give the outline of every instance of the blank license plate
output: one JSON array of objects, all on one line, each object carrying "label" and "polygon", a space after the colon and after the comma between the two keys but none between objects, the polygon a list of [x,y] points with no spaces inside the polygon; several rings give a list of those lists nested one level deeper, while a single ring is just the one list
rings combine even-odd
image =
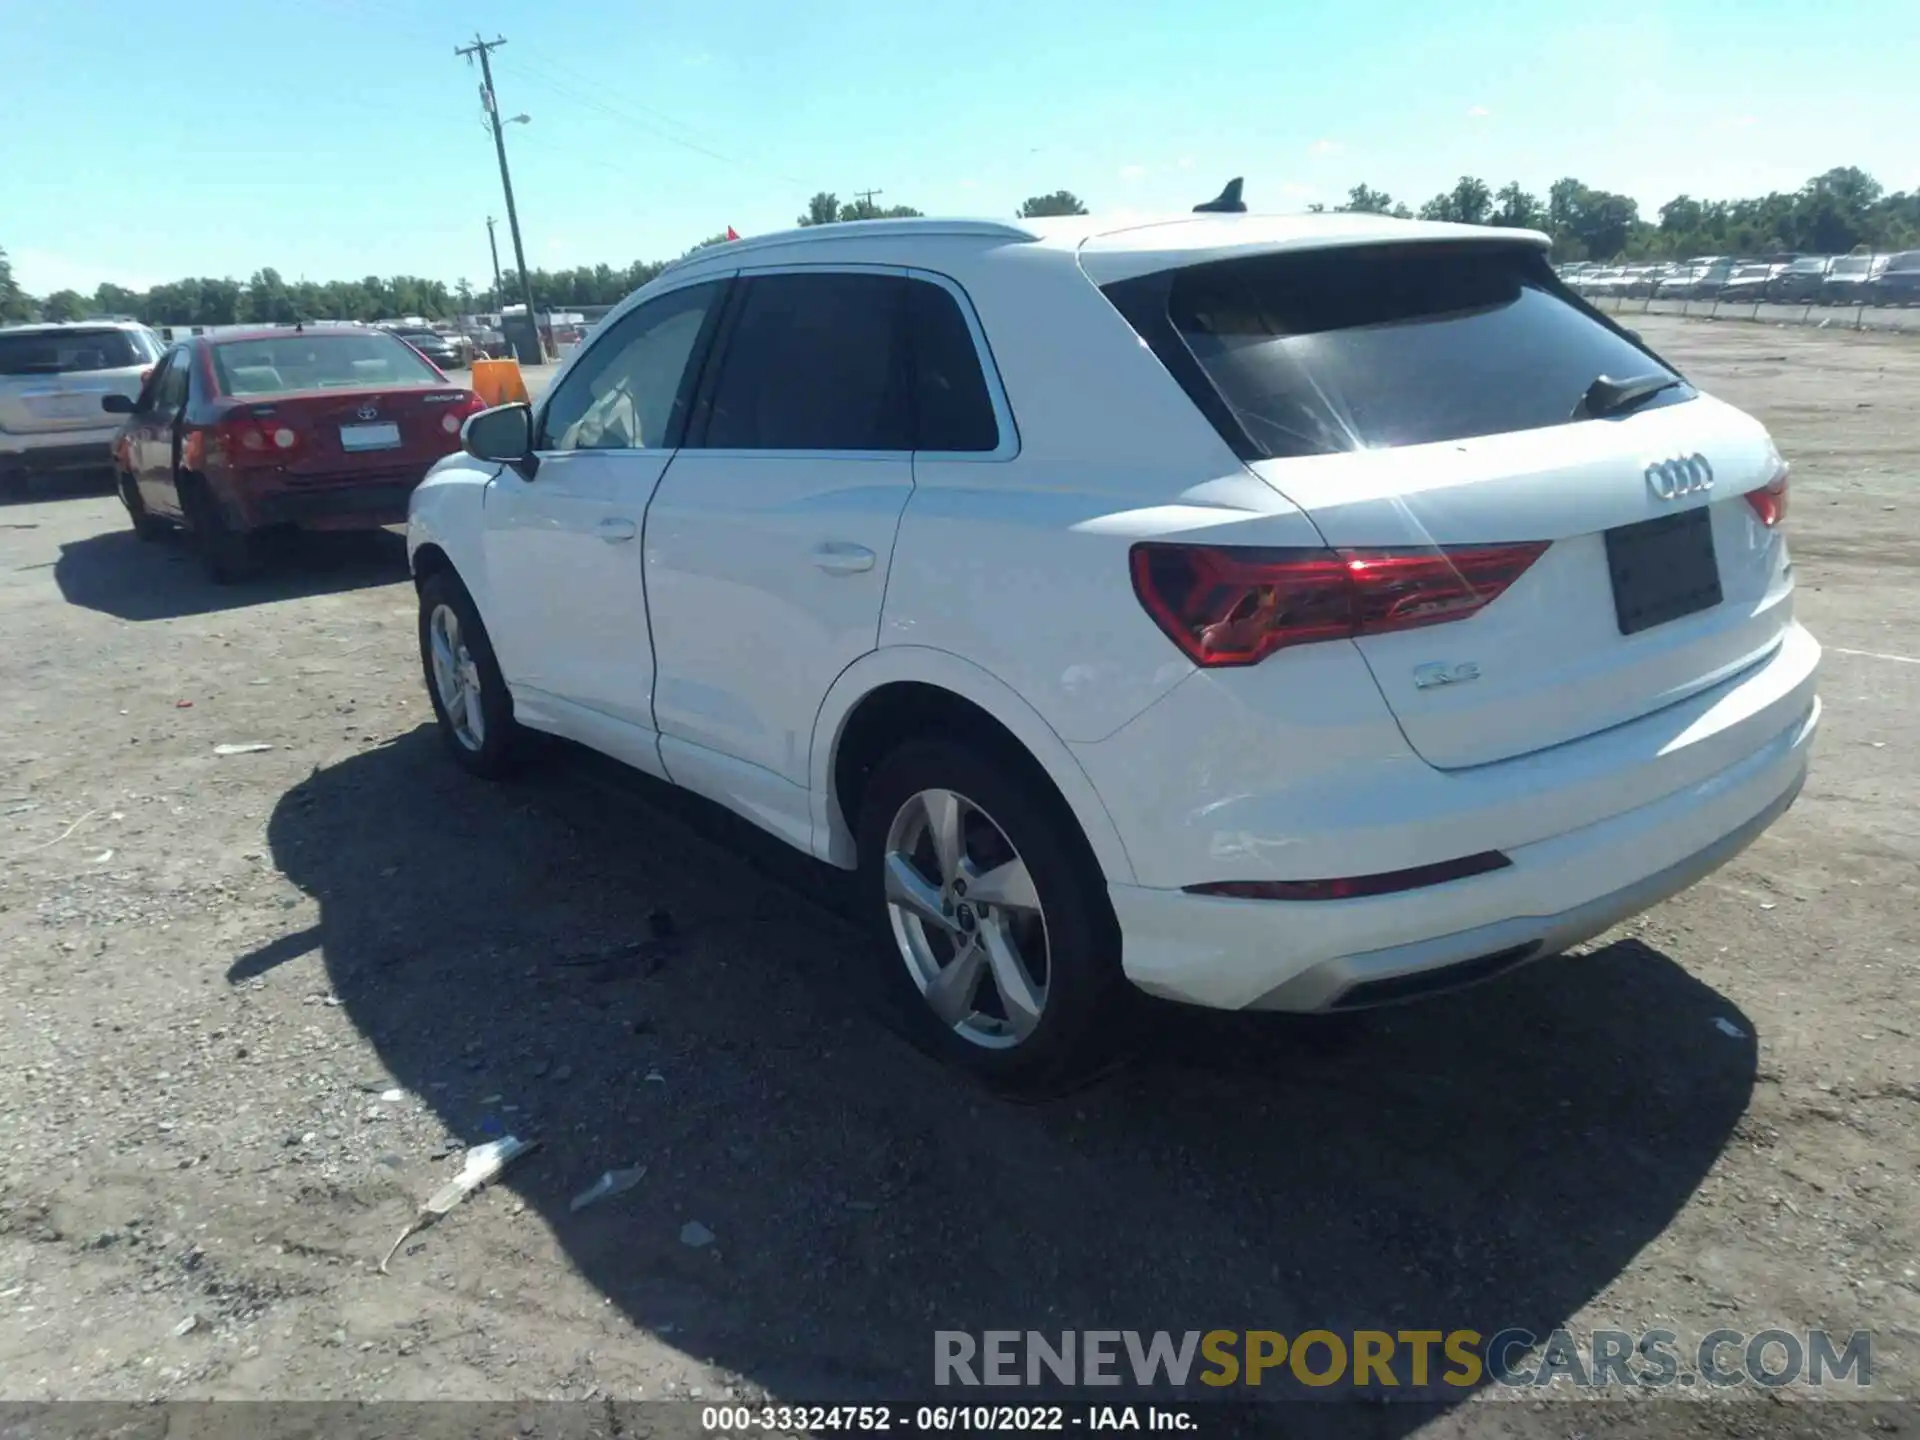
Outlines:
[{"label": "blank license plate", "polygon": [[399,426],[393,422],[378,423],[340,427],[340,437],[343,450],[350,452],[395,448],[401,444]]},{"label": "blank license plate", "polygon": [[[77,419],[103,415],[100,396],[97,392],[75,395],[58,395],[37,397],[30,402],[30,409],[42,419]],[[103,417],[102,424],[113,423]]]},{"label": "blank license plate", "polygon": [[1604,532],[1619,632],[1627,636],[1718,605],[1723,598],[1708,507],[1702,507]]}]

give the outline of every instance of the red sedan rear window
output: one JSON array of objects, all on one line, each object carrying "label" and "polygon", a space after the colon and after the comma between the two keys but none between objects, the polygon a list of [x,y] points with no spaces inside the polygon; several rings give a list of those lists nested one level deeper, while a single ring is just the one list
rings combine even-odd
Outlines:
[{"label": "red sedan rear window", "polygon": [[219,343],[211,351],[221,393],[232,396],[250,396],[314,389],[444,385],[444,380],[413,348],[382,332],[304,333]]}]

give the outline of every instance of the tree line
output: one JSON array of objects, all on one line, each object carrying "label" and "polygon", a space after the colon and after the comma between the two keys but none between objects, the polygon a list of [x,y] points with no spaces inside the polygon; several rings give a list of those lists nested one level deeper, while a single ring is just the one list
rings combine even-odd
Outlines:
[{"label": "tree line", "polygon": [[1797,190],[1732,201],[1698,200],[1683,193],[1660,207],[1655,220],[1644,218],[1632,197],[1597,189],[1571,177],[1555,181],[1543,201],[1514,181],[1494,191],[1481,179],[1467,175],[1414,210],[1384,192],[1359,184],[1335,210],[1541,230],[1552,238],[1556,260],[1675,259],[1704,254],[1845,253],[1861,247],[1885,253],[1920,246],[1920,191],[1888,193],[1874,178],[1856,167],[1838,167],[1812,178]]},{"label": "tree line", "polygon": [[[1656,218],[1643,217],[1635,200],[1567,177],[1551,184],[1543,200],[1513,181],[1497,189],[1470,175],[1415,208],[1365,184],[1357,184],[1334,210],[1543,230],[1552,237],[1557,260],[1661,259],[1706,254],[1843,253],[1862,246],[1884,252],[1920,246],[1920,191],[1888,193],[1874,178],[1856,167],[1838,167],[1813,178],[1796,191],[1730,201],[1700,200],[1683,194],[1660,206]],[[321,319],[374,320],[418,316],[433,320],[494,311],[521,298],[510,278],[504,296],[461,279],[453,283],[406,275],[320,282],[287,280],[274,268],[262,268],[246,279],[195,277],[136,291],[107,282],[88,295],[65,289],[37,299],[21,290],[0,250],[0,323],[124,314],[154,325],[212,325]],[[637,260],[623,267],[606,264],[529,272],[536,306],[539,310],[611,305],[657,276],[670,261]],[[911,206],[878,207],[870,194],[843,203],[833,191],[814,194],[796,223],[805,226],[920,215]],[[1087,214],[1086,205],[1071,191],[1029,197],[1016,212],[1020,218]],[[726,240],[724,232],[700,241],[687,254]]]}]

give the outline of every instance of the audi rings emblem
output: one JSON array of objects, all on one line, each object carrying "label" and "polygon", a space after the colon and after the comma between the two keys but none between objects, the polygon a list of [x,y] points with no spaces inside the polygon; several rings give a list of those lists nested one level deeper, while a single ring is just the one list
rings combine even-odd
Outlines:
[{"label": "audi rings emblem", "polygon": [[1644,473],[1649,490],[1660,500],[1669,501],[1691,495],[1707,493],[1712,490],[1714,479],[1712,467],[1704,455],[1696,453],[1690,456],[1657,462],[1647,466]]}]

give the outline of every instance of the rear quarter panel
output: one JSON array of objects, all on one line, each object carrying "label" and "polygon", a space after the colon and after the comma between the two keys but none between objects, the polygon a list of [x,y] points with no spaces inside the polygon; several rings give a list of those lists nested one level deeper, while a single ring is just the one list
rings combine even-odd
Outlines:
[{"label": "rear quarter panel", "polygon": [[1317,533],[1299,510],[1244,468],[1122,318],[1063,250],[1014,243],[983,247],[977,242],[916,250],[915,264],[949,276],[967,292],[981,323],[1018,432],[1018,450],[1002,461],[916,455],[914,493],[902,519],[879,637],[879,646],[923,646],[966,658],[1022,697],[1064,741],[1094,741],[1111,734],[1178,684],[1194,668],[1149,618],[1133,593],[1127,554],[1135,541],[1181,537],[1239,544],[1314,545]]}]

